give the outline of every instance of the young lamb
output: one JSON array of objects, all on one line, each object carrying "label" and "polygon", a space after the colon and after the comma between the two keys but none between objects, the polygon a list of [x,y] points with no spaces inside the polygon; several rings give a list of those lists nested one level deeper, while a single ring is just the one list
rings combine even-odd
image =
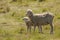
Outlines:
[{"label": "young lamb", "polygon": [[28,17],[24,17],[23,19],[26,24],[27,28],[27,32],[29,29],[31,33],[31,26],[33,26],[33,25],[29,18]]},{"label": "young lamb", "polygon": [[48,12],[47,12],[40,14],[33,14],[32,10],[28,9],[27,12],[27,14],[26,14],[29,18],[33,24],[35,29],[37,24],[39,26],[39,30],[42,34],[42,27],[40,26],[50,24],[51,28],[50,32],[52,35],[53,31],[53,21],[54,15],[52,13]]}]

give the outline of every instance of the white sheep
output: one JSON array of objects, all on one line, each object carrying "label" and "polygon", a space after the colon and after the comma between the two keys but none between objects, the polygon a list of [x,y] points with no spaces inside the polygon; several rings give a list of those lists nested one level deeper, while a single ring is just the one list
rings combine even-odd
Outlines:
[{"label": "white sheep", "polygon": [[39,26],[39,30],[42,34],[42,27],[40,26],[50,24],[51,28],[50,33],[53,33],[53,21],[54,15],[50,12],[45,12],[41,14],[33,14],[32,10],[30,9],[28,9],[26,14],[29,18],[33,24],[36,29],[36,25],[37,25]]}]

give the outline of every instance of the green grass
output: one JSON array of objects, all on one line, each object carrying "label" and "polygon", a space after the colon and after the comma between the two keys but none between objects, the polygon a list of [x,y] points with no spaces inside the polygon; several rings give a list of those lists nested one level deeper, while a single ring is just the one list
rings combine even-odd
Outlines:
[{"label": "green grass", "polygon": [[[2,6],[6,6],[3,8],[6,8],[7,5],[9,7],[9,12],[4,13],[3,11],[5,10],[2,11],[0,8],[0,14],[1,12],[0,17],[0,40],[60,40],[60,0],[47,0],[40,2],[36,1],[32,0],[34,1],[30,0],[32,1],[28,0],[30,1],[23,0],[23,2],[21,2],[18,0],[15,2],[14,2],[11,0],[3,0],[5,1],[4,4],[1,0],[0,3],[1,1],[3,5]],[[50,26],[49,25],[43,26],[43,30],[44,34],[38,33],[38,29],[37,27],[35,32],[33,32],[33,28],[32,27],[32,32],[30,33],[29,31],[27,34],[26,26],[23,20],[21,19],[26,16],[26,10],[28,9],[32,9],[34,13],[41,13],[45,11],[49,11],[53,13],[55,15],[54,20],[53,24],[54,22],[54,34],[50,34]],[[6,5],[5,5],[5,4],[6,4]]]}]

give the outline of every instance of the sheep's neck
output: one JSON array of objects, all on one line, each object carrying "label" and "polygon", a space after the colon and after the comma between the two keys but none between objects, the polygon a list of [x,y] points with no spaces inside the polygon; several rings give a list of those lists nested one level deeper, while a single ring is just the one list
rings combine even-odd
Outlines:
[{"label": "sheep's neck", "polygon": [[34,15],[30,16],[29,15],[30,20],[34,23],[35,22]]}]

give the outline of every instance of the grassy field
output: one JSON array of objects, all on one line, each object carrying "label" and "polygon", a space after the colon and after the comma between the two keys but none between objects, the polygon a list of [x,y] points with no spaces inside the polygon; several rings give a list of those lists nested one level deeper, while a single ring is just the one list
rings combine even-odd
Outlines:
[{"label": "grassy field", "polygon": [[[44,0],[40,2],[37,0],[14,0],[16,1],[12,0],[0,0],[0,40],[60,40],[60,0]],[[54,34],[50,34],[50,26],[49,25],[43,26],[43,30],[44,34],[38,33],[38,28],[36,28],[36,32],[33,32],[33,28],[32,27],[32,32],[31,33],[27,33],[26,26],[23,20],[21,19],[27,15],[25,15],[26,13],[27,8],[28,9],[32,9],[34,13],[41,13],[45,11],[49,11],[53,13],[55,15],[54,20],[53,24],[54,22]]]}]

